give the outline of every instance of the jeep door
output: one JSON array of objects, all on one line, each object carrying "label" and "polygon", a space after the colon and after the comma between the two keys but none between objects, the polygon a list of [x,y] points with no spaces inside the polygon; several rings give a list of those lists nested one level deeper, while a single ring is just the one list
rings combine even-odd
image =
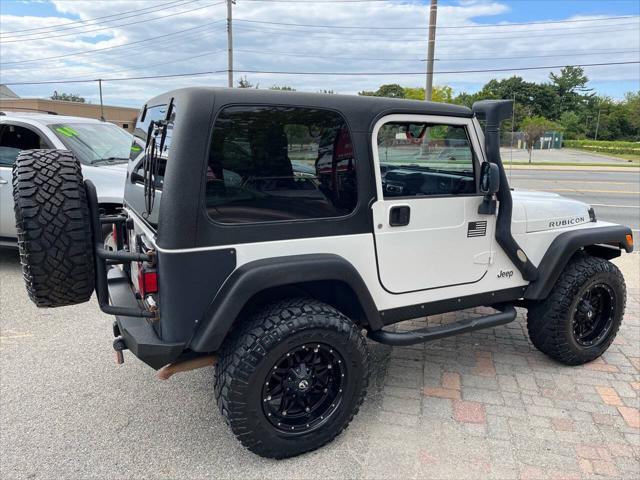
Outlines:
[{"label": "jeep door", "polygon": [[384,289],[395,294],[474,283],[485,277],[491,257],[496,215],[482,215],[477,212],[483,198],[478,192],[478,177],[481,151],[479,141],[471,119],[420,115],[389,115],[376,122],[372,134],[372,144],[377,193],[377,201],[372,205],[379,277]]}]

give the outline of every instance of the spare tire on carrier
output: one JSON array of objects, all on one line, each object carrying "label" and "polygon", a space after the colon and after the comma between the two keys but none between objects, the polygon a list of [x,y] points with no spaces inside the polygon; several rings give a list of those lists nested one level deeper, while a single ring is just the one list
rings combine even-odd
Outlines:
[{"label": "spare tire on carrier", "polygon": [[95,283],[93,237],[86,193],[80,164],[71,151],[61,150],[27,150],[20,153],[13,167],[13,194],[21,264],[29,297],[39,307],[56,307],[87,302],[93,294]]}]

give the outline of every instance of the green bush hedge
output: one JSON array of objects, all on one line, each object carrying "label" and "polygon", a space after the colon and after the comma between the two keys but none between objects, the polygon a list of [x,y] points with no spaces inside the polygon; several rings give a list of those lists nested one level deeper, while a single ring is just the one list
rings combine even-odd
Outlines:
[{"label": "green bush hedge", "polygon": [[624,141],[605,141],[583,140],[563,140],[564,147],[580,149],[597,152],[623,154],[636,154],[640,155],[640,143]]}]

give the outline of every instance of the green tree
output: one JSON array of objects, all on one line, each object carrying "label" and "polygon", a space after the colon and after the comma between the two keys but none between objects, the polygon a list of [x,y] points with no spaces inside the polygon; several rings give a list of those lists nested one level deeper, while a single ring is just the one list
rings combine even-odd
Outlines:
[{"label": "green tree", "polygon": [[238,88],[254,88],[258,89],[259,88],[259,84],[254,85],[251,81],[248,80],[247,76],[243,76],[245,77],[241,77],[238,81]]},{"label": "green tree", "polygon": [[[437,102],[451,103],[453,99],[453,88],[447,85],[442,86],[436,86],[432,88],[432,101]],[[403,87],[406,99],[425,100],[425,88],[421,87]]]},{"label": "green tree", "polygon": [[566,66],[560,70],[559,76],[551,72],[549,77],[556,88],[559,94],[563,94],[581,92],[590,92],[593,90],[589,88],[588,89],[587,84],[589,80],[585,74],[583,68],[575,66]]},{"label": "green tree", "polygon": [[546,132],[550,130],[560,130],[561,128],[556,123],[541,116],[532,116],[524,119],[521,125],[521,129],[525,134],[527,142],[527,148],[529,155],[529,163],[532,163],[532,151],[535,143],[539,141],[544,134]]},{"label": "green tree", "polygon": [[551,84],[557,94],[558,100],[556,110],[558,116],[565,112],[570,111],[577,113],[581,112],[586,105],[589,97],[593,96],[592,89],[587,87],[588,79],[581,67],[568,66],[561,69],[559,76],[551,72],[550,75]]},{"label": "green tree", "polygon": [[296,89],[292,87],[284,85],[282,86],[274,85],[269,88],[270,90],[283,91],[296,91]]},{"label": "green tree", "polygon": [[367,91],[363,91],[358,93],[359,95],[364,96],[373,96],[395,98],[405,98],[405,93],[403,88],[398,84],[386,84],[380,86],[375,92]]},{"label": "green tree", "polygon": [[53,94],[50,98],[53,100],[57,100],[73,102],[82,103],[86,103],[86,99],[77,94],[59,93],[55,90]]},{"label": "green tree", "polygon": [[563,129],[565,139],[585,139],[585,126],[579,115],[572,111],[564,112],[561,116],[559,122]]}]

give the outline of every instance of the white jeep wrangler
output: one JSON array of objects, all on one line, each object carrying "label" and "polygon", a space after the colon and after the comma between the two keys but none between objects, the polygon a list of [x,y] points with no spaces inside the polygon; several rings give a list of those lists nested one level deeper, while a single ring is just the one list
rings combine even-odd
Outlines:
[{"label": "white jeep wrangler", "polygon": [[[126,181],[124,215],[99,216],[94,184],[83,180],[78,162],[64,154],[23,152],[15,164],[13,182],[21,259],[30,298],[39,306],[52,307],[88,301],[95,289],[101,310],[114,315],[114,347],[120,362],[125,349],[155,369],[183,370],[216,362],[215,394],[221,411],[240,442],[261,456],[283,458],[313,450],[332,440],[349,424],[364,398],[368,382],[367,338],[390,345],[407,345],[508,323],[516,318],[515,306],[527,308],[530,339],[539,350],[565,364],[578,365],[598,358],[612,343],[624,315],[626,295],[622,274],[608,260],[634,248],[630,228],[599,221],[588,205],[551,194],[511,191],[499,156],[499,122],[511,116],[511,101],[482,101],[469,108],[445,104],[366,97],[205,88],[175,90],[150,100],[141,111],[134,134],[145,148],[132,151]],[[409,332],[396,332],[388,326],[402,321],[477,306],[494,307],[495,314]],[[104,249],[99,233],[103,224],[113,224],[116,251]]]}]

